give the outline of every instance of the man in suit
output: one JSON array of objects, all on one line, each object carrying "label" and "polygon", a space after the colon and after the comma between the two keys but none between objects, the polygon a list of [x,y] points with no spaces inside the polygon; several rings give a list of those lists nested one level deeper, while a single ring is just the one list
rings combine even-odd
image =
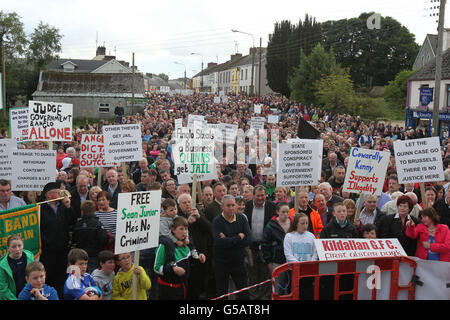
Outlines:
[{"label": "man in suit", "polygon": [[[270,272],[268,267],[262,257],[261,245],[263,234],[263,230],[272,217],[276,215],[276,205],[267,199],[267,192],[265,186],[259,185],[253,189],[253,200],[246,202],[244,214],[246,215],[252,232],[252,241],[249,252],[249,275],[250,285],[262,282],[270,277]],[[267,285],[259,286],[249,290],[250,298],[255,300],[266,299],[270,299],[271,288],[269,282]]]},{"label": "man in suit", "polygon": [[120,183],[118,180],[118,174],[116,170],[114,169],[109,169],[106,175],[107,183],[101,188],[105,191],[108,191],[111,197],[110,204],[111,208],[117,209],[118,199],[118,194],[121,192]]},{"label": "man in suit", "polygon": [[326,179],[327,182],[333,174],[334,169],[339,166],[345,166],[342,162],[338,160],[338,156],[337,155],[334,151],[330,151],[327,158],[323,160],[322,167],[322,171],[324,171],[326,175],[325,179]]},{"label": "man in suit", "polygon": [[85,200],[89,200],[89,190],[88,186],[89,182],[89,177],[88,177],[84,175],[79,175],[76,180],[76,186],[71,191],[71,202],[72,208],[73,208],[77,218],[81,218],[81,205]]}]

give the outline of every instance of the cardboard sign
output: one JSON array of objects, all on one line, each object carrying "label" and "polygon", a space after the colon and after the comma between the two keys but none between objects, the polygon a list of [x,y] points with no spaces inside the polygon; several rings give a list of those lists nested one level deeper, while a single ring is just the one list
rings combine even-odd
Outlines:
[{"label": "cardboard sign", "polygon": [[263,130],[264,128],[265,118],[263,117],[251,117],[250,128],[256,130]]},{"label": "cardboard sign", "polygon": [[150,191],[126,193],[119,193],[118,198],[117,218],[116,227],[116,236],[114,253],[116,254],[137,251],[158,246],[159,235],[160,215],[161,198],[162,190],[156,190]]},{"label": "cardboard sign", "polygon": [[13,173],[11,181],[12,183],[11,188],[15,191],[42,191],[45,185],[49,182],[55,181],[56,177],[56,151],[50,150],[27,150],[24,149],[12,151],[11,159],[14,164],[13,169]]},{"label": "cardboard sign", "polygon": [[312,186],[317,185],[321,174],[323,145],[323,140],[312,140],[304,139],[294,143],[286,143],[278,144],[277,186],[286,186],[290,187],[297,186]]},{"label": "cardboard sign", "polygon": [[16,148],[15,144],[12,139],[0,139],[0,179],[11,180],[13,172],[12,150],[16,149]]},{"label": "cardboard sign", "polygon": [[10,128],[11,138],[18,143],[24,142],[28,141],[29,125],[28,126],[29,114],[29,107],[21,107],[17,108],[9,108],[10,122]]},{"label": "cardboard sign", "polygon": [[277,115],[269,115],[268,118],[268,123],[277,124],[279,121],[279,116]]},{"label": "cardboard sign", "polygon": [[73,104],[71,104],[56,102],[51,102],[29,101],[29,140],[34,141],[72,141]]},{"label": "cardboard sign", "polygon": [[142,160],[143,156],[142,146],[141,125],[139,124],[129,124],[125,125],[118,125],[104,126],[103,129],[104,140],[105,160],[107,163],[120,162],[133,162]]},{"label": "cardboard sign", "polygon": [[385,178],[386,172],[390,157],[390,153],[386,152],[360,148],[354,146],[351,150],[348,164],[345,179],[343,186],[343,191],[352,193],[365,194],[369,194],[379,196],[381,195]]},{"label": "cardboard sign", "polygon": [[445,180],[442,161],[439,137],[430,137],[432,138],[416,139],[412,140],[396,141],[394,143],[395,158],[398,176],[398,182],[401,184],[408,183],[441,181]]},{"label": "cardboard sign", "polygon": [[102,134],[83,134],[81,138],[81,145],[80,164],[81,168],[92,167],[107,167],[118,166],[120,163],[107,163],[104,158],[105,157],[104,144],[104,138]]},{"label": "cardboard sign", "polygon": [[389,239],[361,239],[355,238],[353,239],[315,239],[315,244],[319,259],[320,260],[324,261],[361,258],[378,257],[407,256],[397,238]]}]

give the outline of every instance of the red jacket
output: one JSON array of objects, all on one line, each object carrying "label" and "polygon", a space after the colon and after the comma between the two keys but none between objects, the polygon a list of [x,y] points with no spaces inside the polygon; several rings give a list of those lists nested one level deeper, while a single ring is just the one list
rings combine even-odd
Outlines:
[{"label": "red jacket", "polygon": [[[440,260],[443,261],[450,262],[450,231],[447,225],[441,224],[437,224],[435,234],[435,243],[430,244],[430,250],[440,254]],[[429,234],[428,230],[426,226],[422,224],[419,224],[413,227],[409,225],[406,229],[406,235],[410,238],[418,240],[415,256],[421,259],[427,260],[428,249],[424,249],[422,242],[429,241]]]}]

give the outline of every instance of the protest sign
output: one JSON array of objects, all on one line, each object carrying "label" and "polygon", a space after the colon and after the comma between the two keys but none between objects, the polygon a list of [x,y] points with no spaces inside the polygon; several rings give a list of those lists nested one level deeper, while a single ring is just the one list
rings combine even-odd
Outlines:
[{"label": "protest sign", "polygon": [[251,117],[250,128],[256,130],[263,130],[264,128],[265,118],[263,117]]},{"label": "protest sign", "polygon": [[105,156],[104,143],[104,139],[103,134],[83,134],[81,138],[81,145],[80,164],[81,168],[92,167],[105,167],[118,166],[120,163],[107,163],[104,158]]},{"label": "protest sign", "polygon": [[55,181],[56,177],[56,151],[50,150],[32,150],[23,149],[19,150],[13,150],[11,154],[11,159],[14,164],[11,182],[12,182],[12,190],[19,191],[42,191],[48,182]]},{"label": "protest sign", "polygon": [[29,140],[34,141],[71,141],[73,137],[72,136],[73,105],[71,104],[56,102],[51,102],[29,101]]},{"label": "protest sign", "polygon": [[187,127],[193,127],[195,122],[197,121],[202,123],[202,124],[206,123],[205,119],[204,119],[205,117],[201,115],[191,115],[191,113],[188,117],[188,120]]},{"label": "protest sign", "polygon": [[2,179],[11,180],[12,176],[13,168],[12,170],[13,163],[11,155],[12,151],[16,149],[15,144],[12,139],[0,139],[0,179]]},{"label": "protest sign", "polygon": [[24,243],[24,248],[25,248],[33,253],[35,258],[41,254],[41,248],[39,214],[39,204],[32,204],[4,211],[3,210],[0,216],[0,255],[4,256],[8,254],[7,249],[7,240],[10,235],[19,235]]},{"label": "protest sign", "polygon": [[343,186],[343,191],[351,193],[368,194],[380,196],[382,192],[383,186],[385,179],[386,172],[390,157],[390,153],[388,152],[379,151],[354,147],[351,150],[348,164],[345,179]]},{"label": "protest sign", "polygon": [[181,128],[183,125],[183,119],[181,118],[177,119],[175,119],[174,124],[174,130],[177,130],[177,128]]},{"label": "protest sign", "polygon": [[443,170],[439,137],[433,137],[429,138],[408,140],[398,140],[394,142],[395,158],[399,184],[441,181],[445,180]]},{"label": "protest sign", "polygon": [[221,97],[217,96],[214,96],[214,104],[220,104],[221,102]]},{"label": "protest sign", "polygon": [[139,124],[128,124],[126,125],[116,125],[104,126],[103,129],[105,157],[106,163],[117,162],[133,162],[142,160],[143,156],[142,146],[141,125]]},{"label": "protest sign", "polygon": [[255,114],[259,114],[261,113],[262,105],[260,104],[255,104],[254,107],[254,112]]},{"label": "protest sign", "polygon": [[161,190],[149,191],[126,193],[119,193],[118,198],[118,202],[116,226],[116,236],[114,253],[117,254],[137,251],[158,246],[160,218]]},{"label": "protest sign", "polygon": [[277,115],[268,115],[268,123],[277,124],[279,120],[279,116]]},{"label": "protest sign", "polygon": [[189,128],[178,128],[174,135],[175,143],[172,148],[173,152],[173,158],[175,166],[174,171],[178,178],[178,183],[188,183],[186,181],[192,182],[192,175],[197,174],[197,181],[210,180],[207,177],[215,176],[217,179],[217,172],[215,168],[214,154],[215,138],[215,129],[209,128],[201,128],[197,126],[193,129]]},{"label": "protest sign", "polygon": [[29,114],[29,107],[20,107],[16,108],[9,108],[10,122],[10,129],[11,139],[15,140],[17,143],[24,142],[28,141],[28,134],[29,128],[28,124]]},{"label": "protest sign", "polygon": [[293,143],[286,143],[278,144],[277,186],[310,186],[317,185],[320,178],[322,163],[323,140],[304,139]]},{"label": "protest sign", "polygon": [[319,260],[324,261],[350,259],[377,257],[407,256],[398,239],[395,238],[391,239],[315,239],[315,245],[319,259]]},{"label": "protest sign", "polygon": [[228,145],[234,145],[236,140],[238,130],[238,126],[237,124],[219,123],[219,128],[221,132],[221,137],[223,138],[223,142],[224,142]]}]

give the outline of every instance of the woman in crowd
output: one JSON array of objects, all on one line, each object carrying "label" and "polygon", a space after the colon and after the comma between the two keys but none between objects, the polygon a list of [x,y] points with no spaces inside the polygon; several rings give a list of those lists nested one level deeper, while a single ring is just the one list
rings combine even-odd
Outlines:
[{"label": "woman in crowd", "polygon": [[427,205],[425,208],[424,203],[425,202],[420,203],[420,206],[425,209],[433,207],[433,205],[437,200],[437,193],[435,188],[430,186],[429,186],[425,188],[425,196],[427,201]]},{"label": "woman in crowd", "polygon": [[440,218],[435,209],[431,207],[423,210],[420,213],[422,223],[416,225],[412,220],[408,220],[406,224],[406,235],[412,239],[417,239],[417,248],[415,254],[415,256],[425,260],[434,260],[450,262],[450,232],[447,225],[439,223]]},{"label": "woman in crowd", "polygon": [[178,193],[175,180],[171,178],[166,181],[163,184],[162,198],[167,199],[172,199],[176,200],[178,196]]},{"label": "woman in crowd", "polygon": [[287,202],[288,203],[290,199],[288,197],[286,193],[286,188],[284,187],[276,187],[274,192],[275,194],[275,200],[272,202],[277,203]]},{"label": "woman in crowd", "polygon": [[259,185],[260,184],[265,184],[266,180],[266,176],[263,175],[264,169],[264,165],[262,164],[260,164],[256,166],[256,174],[253,178],[252,181],[252,185],[255,186]]},{"label": "woman in crowd", "polygon": [[114,251],[114,243],[116,231],[117,210],[111,207],[110,208],[110,203],[111,197],[108,191],[102,191],[97,194],[96,204],[98,209],[95,214],[103,225],[108,234],[108,242],[107,249],[113,251]]}]

